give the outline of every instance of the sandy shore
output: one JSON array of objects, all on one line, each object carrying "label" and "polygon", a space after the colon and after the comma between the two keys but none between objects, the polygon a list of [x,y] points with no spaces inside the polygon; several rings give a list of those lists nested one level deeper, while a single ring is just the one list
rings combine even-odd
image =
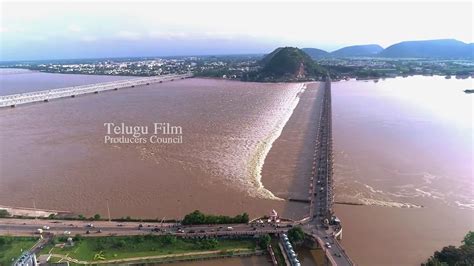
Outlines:
[{"label": "sandy shore", "polygon": [[0,205],[0,210],[6,210],[10,215],[15,216],[37,217],[47,217],[51,215],[65,214],[69,214],[71,213],[66,211],[50,210],[40,209],[28,208],[16,207],[6,206]]}]

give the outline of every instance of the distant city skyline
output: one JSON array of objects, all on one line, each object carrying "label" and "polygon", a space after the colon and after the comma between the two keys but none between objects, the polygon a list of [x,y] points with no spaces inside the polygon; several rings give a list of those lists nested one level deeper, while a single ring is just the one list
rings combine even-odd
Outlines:
[{"label": "distant city skyline", "polygon": [[282,3],[260,2],[225,3],[209,2],[205,3],[127,2],[115,3],[109,2],[43,2],[1,1],[0,56],[1,61],[82,58],[160,56],[267,53],[279,46],[313,47],[333,51],[344,46],[363,44],[377,44],[386,47],[399,41],[454,38],[467,43],[473,42],[473,2],[402,2],[398,3],[356,2],[320,2]]}]

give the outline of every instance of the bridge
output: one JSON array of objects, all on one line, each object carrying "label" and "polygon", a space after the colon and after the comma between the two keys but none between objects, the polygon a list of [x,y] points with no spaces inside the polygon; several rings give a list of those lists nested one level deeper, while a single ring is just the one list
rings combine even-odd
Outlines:
[{"label": "bridge", "polygon": [[332,141],[331,87],[331,80],[327,78],[323,90],[323,98],[320,113],[321,114],[316,135],[315,151],[313,155],[313,160],[312,173],[310,179],[309,202],[310,204],[309,217],[308,221],[302,226],[307,234],[312,236],[318,246],[322,248],[331,265],[354,265],[354,264],[344,250],[338,240],[342,239],[342,227],[338,218],[334,214],[333,209],[334,197],[333,164]]},{"label": "bridge", "polygon": [[104,92],[102,91],[116,90],[126,88],[131,88],[142,85],[149,85],[155,83],[160,83],[166,81],[170,81],[192,77],[192,74],[183,74],[179,75],[173,74],[174,75],[152,76],[153,77],[138,78],[100,83],[76,86],[32,92],[0,96],[0,107],[14,107],[18,105],[37,102],[47,102],[54,99],[73,97],[86,94]]}]

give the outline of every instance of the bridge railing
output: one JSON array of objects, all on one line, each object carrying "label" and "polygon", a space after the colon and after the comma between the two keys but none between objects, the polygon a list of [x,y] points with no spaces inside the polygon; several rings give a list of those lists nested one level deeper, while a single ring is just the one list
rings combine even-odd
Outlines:
[{"label": "bridge railing", "polygon": [[185,74],[181,75],[169,75],[140,78],[136,78],[129,80],[123,80],[76,86],[32,92],[21,93],[12,95],[0,96],[0,107],[13,106],[20,104],[47,100],[67,97],[91,93],[129,87],[137,86],[169,80],[192,77],[192,74]]}]

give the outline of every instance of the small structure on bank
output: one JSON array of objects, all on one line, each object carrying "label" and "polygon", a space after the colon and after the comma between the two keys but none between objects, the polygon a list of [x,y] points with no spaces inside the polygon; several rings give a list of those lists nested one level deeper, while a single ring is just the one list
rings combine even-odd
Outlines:
[{"label": "small structure on bank", "polygon": [[268,221],[270,223],[279,223],[280,221],[279,217],[277,212],[273,209],[271,213],[270,214]]}]

